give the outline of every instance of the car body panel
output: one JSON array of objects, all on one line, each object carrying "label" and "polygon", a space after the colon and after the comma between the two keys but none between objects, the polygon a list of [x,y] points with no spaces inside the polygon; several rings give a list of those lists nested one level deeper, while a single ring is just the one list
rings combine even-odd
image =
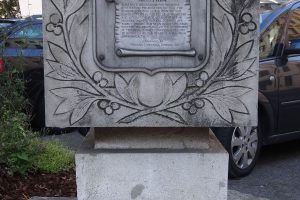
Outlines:
[{"label": "car body panel", "polygon": [[[299,0],[285,5],[267,16],[261,24],[261,37],[272,25],[281,16],[287,21],[283,22],[282,29],[278,33],[280,36],[276,42],[276,53],[269,58],[261,59],[260,64],[260,74],[259,85],[260,91],[259,100],[260,104],[267,114],[269,130],[265,134],[265,139],[264,143],[267,144],[281,142],[296,138],[300,138],[300,121],[297,119],[300,112],[300,55],[295,55],[289,56],[285,55],[286,44],[291,41],[286,41],[287,29],[290,22],[290,16],[294,9],[300,7]],[[298,22],[300,26],[300,21]]]},{"label": "car body panel", "polygon": [[14,34],[20,33],[24,30],[29,30],[32,26],[33,31],[37,29],[42,33],[42,20],[24,20],[23,22],[18,24],[18,25],[13,27],[5,33],[7,36],[5,40],[1,42],[2,49],[1,54],[5,59],[8,65],[17,66],[21,64],[22,69],[24,72],[38,69],[43,70],[43,40],[42,36],[35,37],[35,34],[31,37],[26,37],[26,33],[24,37],[14,37]]}]

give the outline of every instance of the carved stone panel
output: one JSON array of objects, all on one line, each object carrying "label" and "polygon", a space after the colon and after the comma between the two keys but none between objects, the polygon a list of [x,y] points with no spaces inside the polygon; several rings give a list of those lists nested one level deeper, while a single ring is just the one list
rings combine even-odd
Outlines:
[{"label": "carved stone panel", "polygon": [[48,126],[63,127],[73,126],[102,127],[162,127],[237,126],[255,126],[257,122],[258,58],[258,0],[91,0],[44,0],[43,6],[44,22],[45,91],[46,111],[46,121]]}]

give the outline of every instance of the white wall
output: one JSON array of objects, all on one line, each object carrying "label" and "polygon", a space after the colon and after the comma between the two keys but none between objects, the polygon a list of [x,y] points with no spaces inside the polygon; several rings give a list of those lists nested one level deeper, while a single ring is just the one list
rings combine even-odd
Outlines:
[{"label": "white wall", "polygon": [[42,0],[19,0],[20,8],[22,17],[27,17],[33,15],[41,15],[42,13]]}]

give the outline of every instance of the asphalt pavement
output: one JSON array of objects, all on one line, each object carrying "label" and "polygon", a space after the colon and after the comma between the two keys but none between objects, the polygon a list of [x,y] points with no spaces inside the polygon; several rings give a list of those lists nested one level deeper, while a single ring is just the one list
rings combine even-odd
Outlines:
[{"label": "asphalt pavement", "polygon": [[[300,140],[295,141],[263,147],[260,158],[256,167],[252,173],[248,176],[238,180],[229,180],[229,185],[228,200],[300,200]],[[76,150],[82,142],[83,138],[77,131],[72,133],[58,136],[48,136],[44,139],[58,139],[74,150]]]},{"label": "asphalt pavement", "polygon": [[[253,172],[250,175],[239,180],[229,180],[229,190],[234,191],[243,195],[251,197],[247,199],[260,200],[300,200],[300,140],[296,141],[263,147],[261,155],[257,165]],[[237,200],[239,199],[230,199],[233,200]],[[244,200],[241,198],[238,200]]]}]

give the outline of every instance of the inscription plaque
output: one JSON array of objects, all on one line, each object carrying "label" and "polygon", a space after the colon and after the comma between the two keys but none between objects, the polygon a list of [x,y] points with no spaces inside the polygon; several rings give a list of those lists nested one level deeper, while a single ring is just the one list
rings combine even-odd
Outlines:
[{"label": "inscription plaque", "polygon": [[143,50],[147,51],[152,50],[191,50],[191,9],[190,0],[134,0],[130,0],[128,1],[123,1],[116,4],[116,28],[115,32],[116,44],[116,48],[131,50]]},{"label": "inscription plaque", "polygon": [[209,55],[210,39],[210,0],[129,0],[99,1],[94,0],[94,13],[93,18],[94,28],[93,32],[94,36],[94,58],[99,67],[108,71],[117,71],[121,72],[130,71],[141,71],[149,74],[153,74],[164,71],[194,71],[200,69],[207,63]]}]

